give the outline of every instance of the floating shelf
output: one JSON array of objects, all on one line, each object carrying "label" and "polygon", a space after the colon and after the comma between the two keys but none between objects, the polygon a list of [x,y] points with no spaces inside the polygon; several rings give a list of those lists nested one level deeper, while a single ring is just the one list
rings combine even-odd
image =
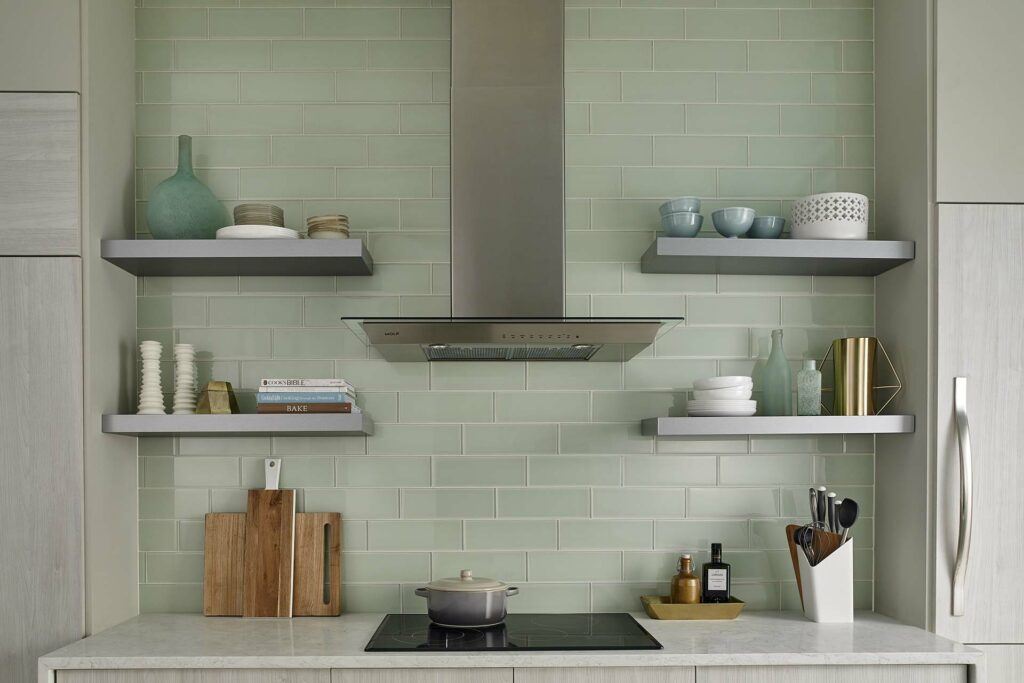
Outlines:
[{"label": "floating shelf", "polygon": [[862,416],[768,417],[764,416],[744,417],[666,417],[645,419],[642,423],[642,434],[649,436],[671,437],[676,436],[762,435],[872,434],[914,433],[915,429],[915,417],[911,415],[878,415],[874,416]]},{"label": "floating shelf", "polygon": [[644,254],[641,261],[641,271],[646,273],[776,275],[875,276],[915,258],[915,243],[911,241],[754,239],[683,238],[659,237]]},{"label": "floating shelf", "polygon": [[361,413],[351,414],[267,414],[203,415],[128,415],[108,414],[102,416],[102,432],[107,433],[140,436],[165,436],[182,435],[227,436],[277,434],[301,436],[353,436],[373,434],[374,428],[372,419]]},{"label": "floating shelf", "polygon": [[372,275],[373,260],[361,239],[328,240],[286,239],[233,240],[102,240],[100,257],[137,276],[273,276]]}]

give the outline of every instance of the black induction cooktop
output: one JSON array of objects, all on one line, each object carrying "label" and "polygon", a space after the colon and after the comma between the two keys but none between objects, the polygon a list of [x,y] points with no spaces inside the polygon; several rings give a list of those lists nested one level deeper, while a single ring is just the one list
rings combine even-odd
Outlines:
[{"label": "black induction cooktop", "polygon": [[387,615],[364,649],[369,652],[427,651],[530,651],[553,650],[646,650],[661,649],[662,645],[656,640],[631,616],[625,613],[580,614],[509,614],[503,624],[486,628],[456,628],[434,625],[426,615],[398,614]]}]

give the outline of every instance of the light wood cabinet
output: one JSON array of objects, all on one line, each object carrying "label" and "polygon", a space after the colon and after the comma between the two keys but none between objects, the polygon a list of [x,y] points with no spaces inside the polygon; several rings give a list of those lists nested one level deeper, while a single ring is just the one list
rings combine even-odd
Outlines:
[{"label": "light wood cabinet", "polygon": [[967,670],[966,666],[908,665],[875,665],[871,666],[758,666],[702,667],[697,669],[696,683],[967,683]]},{"label": "light wood cabinet", "polygon": [[499,668],[475,669],[467,668],[439,669],[421,668],[419,669],[336,669],[332,671],[331,683],[513,683],[513,670],[509,668]]},{"label": "light wood cabinet", "polygon": [[515,668],[515,683],[694,683],[696,674],[694,667],[637,667],[625,668],[615,667],[599,668],[582,667],[578,668]]},{"label": "light wood cabinet", "polygon": [[1024,88],[1020,88],[1020,68],[1024,60],[1024,41],[1020,40],[1019,30],[1024,21],[1024,4],[1018,0],[937,0],[935,12],[936,35],[935,44],[936,184],[938,203],[1024,203],[1024,146],[1019,143],[1021,111],[1024,107]]},{"label": "light wood cabinet", "polygon": [[985,678],[978,679],[986,683],[1015,683],[1021,679],[1022,672],[1024,672],[1024,645],[972,645],[985,653],[984,672]]},{"label": "light wood cabinet", "polygon": [[58,672],[56,683],[330,683],[331,675],[329,670],[262,669],[241,669],[237,670],[79,670]]},{"label": "light wood cabinet", "polygon": [[[1024,603],[1024,584],[1021,580],[1024,548],[1019,541],[1024,532],[1020,493],[1024,488],[1024,414],[1019,403],[1024,380],[1024,227],[1024,206],[996,205],[944,205],[939,208],[937,239],[938,258],[936,411],[937,467],[935,562],[935,632],[964,643],[1024,643],[1024,620],[1019,607]],[[966,377],[966,412],[969,423],[973,498],[972,533],[964,583],[964,615],[952,615],[952,588],[960,519],[960,452],[954,415],[954,377]]]},{"label": "light wood cabinet", "polygon": [[0,93],[0,256],[41,255],[61,256],[81,254],[80,186],[80,129],[79,96],[73,93]]},{"label": "light wood cabinet", "polygon": [[81,90],[81,37],[79,0],[0,0],[0,87],[0,91],[77,92]]},{"label": "light wood cabinet", "polygon": [[82,276],[80,258],[0,258],[0,418],[0,512],[3,560],[0,565],[0,676],[2,683],[30,683],[36,680],[38,657],[83,637],[83,462]]}]

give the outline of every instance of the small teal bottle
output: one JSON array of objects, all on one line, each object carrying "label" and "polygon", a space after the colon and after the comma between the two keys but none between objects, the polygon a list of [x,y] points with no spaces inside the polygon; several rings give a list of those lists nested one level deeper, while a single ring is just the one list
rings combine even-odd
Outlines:
[{"label": "small teal bottle", "polygon": [[785,356],[783,345],[783,329],[772,330],[772,340],[771,351],[763,373],[763,386],[761,394],[760,414],[767,416],[792,416],[792,381],[790,368]]}]

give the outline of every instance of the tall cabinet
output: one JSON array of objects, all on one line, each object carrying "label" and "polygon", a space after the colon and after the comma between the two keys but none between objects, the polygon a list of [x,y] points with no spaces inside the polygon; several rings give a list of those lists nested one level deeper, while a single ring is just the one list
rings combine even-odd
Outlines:
[{"label": "tall cabinet", "polygon": [[[19,683],[33,680],[37,656],[81,636],[84,622],[83,348],[82,265],[79,255],[79,95],[74,93],[0,93],[0,324],[0,375],[4,384],[0,397],[0,517],[4,527],[0,576],[0,680]],[[51,217],[46,233],[50,239],[33,235],[32,213]]]},{"label": "tall cabinet", "polygon": [[133,374],[135,278],[108,266],[99,258],[100,238],[127,236],[133,218],[133,0],[0,0],[0,379],[0,525],[0,682],[35,683],[39,656],[137,613],[137,554],[136,449],[133,440],[106,437],[99,430],[100,414],[127,410],[129,398],[118,391]]},{"label": "tall cabinet", "polygon": [[877,331],[905,371],[908,387],[895,410],[918,415],[917,434],[878,442],[876,469],[876,611],[985,650],[988,683],[1019,681],[1024,660],[1024,585],[1022,577],[1024,516],[1018,493],[1024,489],[1024,417],[1018,396],[1024,373],[1024,160],[1019,145],[1021,90],[1016,84],[1024,56],[1020,42],[1003,36],[1024,19],[1024,5],[1016,0],[904,0],[876,3],[876,123],[877,213],[903,239],[915,239],[919,256],[913,263],[878,278],[876,290]]}]

